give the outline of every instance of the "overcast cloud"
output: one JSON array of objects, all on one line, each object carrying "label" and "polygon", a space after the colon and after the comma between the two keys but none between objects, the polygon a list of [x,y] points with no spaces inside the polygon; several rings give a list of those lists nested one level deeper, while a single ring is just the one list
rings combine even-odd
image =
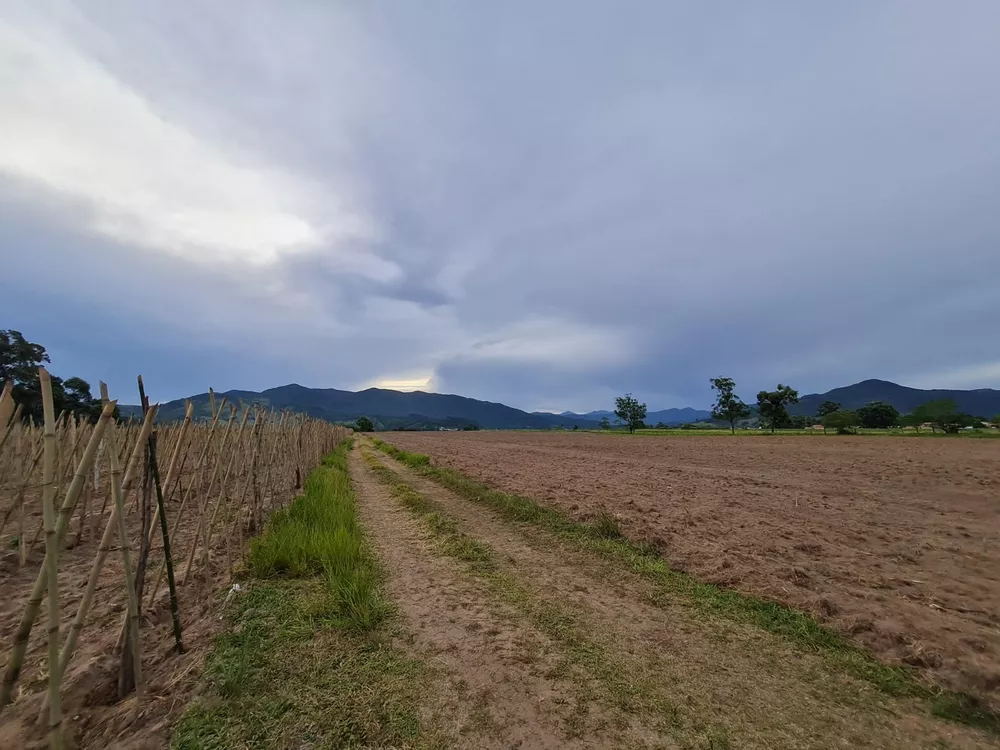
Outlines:
[{"label": "overcast cloud", "polygon": [[709,404],[708,377],[729,374],[745,398],[781,380],[809,393],[876,376],[918,386],[1000,387],[1000,4],[996,0],[809,2],[295,2],[65,2],[0,0],[0,322],[49,347],[56,373],[106,381],[129,402],[138,371],[157,400],[218,388],[261,389],[286,383],[355,389],[377,384],[459,393],[531,409],[607,409],[613,396],[630,389],[655,408]]}]

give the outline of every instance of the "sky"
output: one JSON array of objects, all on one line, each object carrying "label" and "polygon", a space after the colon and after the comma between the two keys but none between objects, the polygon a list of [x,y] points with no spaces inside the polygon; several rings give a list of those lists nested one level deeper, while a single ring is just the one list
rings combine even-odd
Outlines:
[{"label": "sky", "polygon": [[154,401],[231,388],[258,390],[284,384],[359,389],[375,385],[455,393],[539,411],[610,409],[614,396],[630,390],[653,408],[710,405],[709,377],[732,376],[744,400],[782,381],[807,394],[877,376],[916,387],[1000,387],[1000,7],[996,0],[888,0],[717,2],[554,0],[539,2],[260,0],[0,1],[0,324],[48,347],[54,373],[108,381],[114,398],[133,403],[137,372]]}]

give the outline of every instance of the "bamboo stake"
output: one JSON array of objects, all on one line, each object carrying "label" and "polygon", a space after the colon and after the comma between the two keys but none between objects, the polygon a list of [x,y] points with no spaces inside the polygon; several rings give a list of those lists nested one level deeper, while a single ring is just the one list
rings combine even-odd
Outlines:
[{"label": "bamboo stake", "polygon": [[[198,483],[196,480],[189,484],[187,489],[182,495],[182,499],[172,528],[170,534],[170,538],[175,538],[186,506],[191,493]],[[210,446],[211,446],[211,437],[215,430],[218,422],[219,412],[213,418],[212,422],[208,430],[208,438],[200,453],[199,458],[194,470],[196,475],[200,472]],[[155,597],[162,579],[164,569],[160,567],[148,600],[152,601]]]},{"label": "bamboo stake", "polygon": [[127,680],[129,661],[126,654],[131,654],[131,665],[136,693],[141,696],[143,692],[143,683],[139,637],[139,621],[138,606],[129,552],[129,544],[125,522],[125,509],[122,488],[122,473],[117,451],[113,449],[110,453],[111,461],[111,486],[115,507],[112,513],[113,517],[117,516],[118,537],[121,550],[128,606],[130,638],[131,643],[126,642],[126,648],[122,656],[122,669],[119,676],[119,698],[130,692]]},{"label": "bamboo stake", "polygon": [[[20,436],[22,432],[21,428],[21,415],[23,408],[23,404],[18,404],[15,409],[9,425],[6,426],[3,436],[0,439],[0,451],[2,451],[3,446],[9,437],[16,432]],[[4,464],[0,469],[0,487],[2,487],[6,477],[8,465]],[[12,462],[9,466],[13,466]]]},{"label": "bamboo stake", "polygon": [[[219,459],[215,464],[208,490],[206,495],[210,496],[214,488],[219,475],[219,471],[222,465],[222,459],[235,418],[236,411],[231,411],[231,415],[218,452]],[[202,505],[199,519],[199,523],[192,541],[190,552],[181,579],[181,585],[185,584],[188,578],[197,546],[198,537],[201,531],[204,518],[205,507],[207,507],[207,499]]]},{"label": "bamboo stake", "polygon": [[[15,637],[14,646],[4,677],[0,699],[0,711],[8,703],[21,668],[24,654],[37,613],[39,604],[46,589],[46,579],[41,571],[36,580],[31,596]],[[68,530],[69,519],[107,427],[112,424],[114,408],[117,402],[112,401],[105,404],[98,426],[92,435],[82,462],[63,502],[56,529],[60,544]],[[87,588],[60,655],[60,672],[64,673],[94,593],[103,563],[106,558],[116,522],[113,510],[92,568]],[[126,494],[134,477],[134,462],[129,465],[121,490]],[[152,413],[143,426],[142,432],[147,438],[152,426]]]},{"label": "bamboo stake", "polygon": [[[43,447],[41,444],[35,452],[27,472],[24,476],[21,482],[20,488],[14,502],[5,513],[2,523],[0,523],[0,533],[1,535],[9,517],[15,509],[19,509],[23,501],[24,493],[39,463],[43,453]],[[20,531],[23,535],[23,527]],[[22,541],[20,546],[24,546]]]},{"label": "bamboo stake", "polygon": [[11,420],[11,416],[14,408],[14,404],[12,392],[13,390],[13,382],[8,380],[4,384],[2,392],[0,395],[0,428],[6,428]]},{"label": "bamboo stake", "polygon": [[[185,437],[191,424],[194,406],[192,402],[188,400],[186,408],[185,418],[181,428],[178,438],[174,444],[170,460],[168,466],[166,480],[163,486],[168,498],[170,492],[174,474],[180,452],[184,444]],[[149,535],[152,540],[153,528],[162,512],[161,504],[158,502],[153,518]]]},{"label": "bamboo stake", "polygon": [[179,614],[179,609],[173,570],[173,565],[162,491],[156,455],[155,436],[151,435],[150,444],[150,460],[157,496],[160,525],[163,543],[165,566],[167,573],[173,630],[175,641],[175,647],[178,654],[184,653],[181,637],[181,628]]},{"label": "bamboo stake", "polygon": [[[19,675],[28,641],[41,601],[47,589],[47,577],[42,569],[38,574],[26,608],[17,631],[0,690],[0,713],[8,703]],[[111,402],[103,411],[97,426],[92,435],[73,481],[67,491],[56,526],[57,541],[61,544],[68,527],[68,519],[84,481],[96,454],[97,447],[111,421],[115,402]]]},{"label": "bamboo stake", "polygon": [[248,418],[250,410],[249,406],[244,413],[236,438],[237,444],[230,457],[230,461],[220,487],[220,496],[217,502],[208,526],[204,540],[204,556],[203,565],[207,571],[208,561],[208,550],[211,544],[211,538],[217,516],[224,503],[227,499],[226,486],[238,452],[242,459],[245,455],[240,449],[240,437]]},{"label": "bamboo stake", "polygon": [[39,377],[42,394],[44,421],[43,490],[42,500],[46,550],[45,563],[48,594],[48,642],[47,646],[49,723],[48,732],[50,749],[58,750],[62,748],[60,684],[62,675],[59,669],[59,645],[60,635],[58,575],[58,562],[59,544],[55,526],[55,478],[56,440],[54,407],[50,374],[43,368],[39,368]]},{"label": "bamboo stake", "polygon": [[[62,484],[61,476],[68,470],[72,468],[72,453],[71,451],[69,459],[66,464],[57,474],[60,478],[53,495],[54,497],[61,494]],[[44,522],[44,513],[42,523],[37,526],[34,534],[30,542],[26,546],[25,555],[30,554],[31,548],[33,548],[43,530]],[[80,437],[82,437],[82,431],[75,436],[72,451],[76,450]]]},{"label": "bamboo stake", "polygon": [[[135,583],[136,597],[141,608],[142,597],[149,554],[153,525],[153,487],[151,463],[149,453],[156,441],[157,433],[155,429],[150,435],[146,450],[146,464],[142,484],[141,525],[139,545],[139,558],[136,570],[136,579]],[[138,375],[137,380],[139,393],[144,416],[149,408],[149,402],[144,390],[142,376]]]}]

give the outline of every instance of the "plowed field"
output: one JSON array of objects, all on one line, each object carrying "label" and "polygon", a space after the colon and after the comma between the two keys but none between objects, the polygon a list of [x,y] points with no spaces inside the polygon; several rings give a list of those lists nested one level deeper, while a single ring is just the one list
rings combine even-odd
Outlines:
[{"label": "plowed field", "polygon": [[803,437],[632,437],[617,435],[483,432],[479,433],[390,433],[382,436],[405,450],[428,453],[438,465],[455,468],[496,488],[532,497],[586,519],[604,507],[618,517],[627,536],[653,541],[674,566],[699,577],[808,610],[888,662],[913,664],[939,684],[984,695],[995,703],[1000,697],[1000,441],[954,439]]}]

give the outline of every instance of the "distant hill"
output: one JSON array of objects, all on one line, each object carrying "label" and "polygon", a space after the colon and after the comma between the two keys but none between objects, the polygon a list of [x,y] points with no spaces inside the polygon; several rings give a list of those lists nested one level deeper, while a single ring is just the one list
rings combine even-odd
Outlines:
[{"label": "distant hill", "polygon": [[[701,410],[687,407],[647,412],[645,423],[650,426],[661,422],[667,425],[674,425],[697,422],[711,419],[711,412],[707,410]],[[599,410],[580,414],[566,411],[558,415],[568,419],[579,419],[590,420],[599,422],[602,418],[606,417],[613,423],[617,417],[613,411],[603,410]]]},{"label": "distant hill", "polygon": [[913,388],[878,379],[870,379],[851,385],[834,389],[822,394],[809,394],[801,397],[799,403],[789,409],[791,414],[814,416],[823,401],[833,401],[848,409],[855,409],[872,401],[882,401],[892,404],[899,412],[904,414],[929,401],[944,399],[953,399],[959,411],[973,415],[990,418],[1000,413],[1000,390],[990,389],[962,390],[934,389],[926,390]]},{"label": "distant hill", "polygon": [[[352,421],[361,416],[367,416],[375,421],[379,429],[432,429],[438,427],[458,428],[471,423],[487,429],[541,429],[557,427],[597,428],[596,421],[546,414],[532,414],[501,404],[454,395],[437,394],[418,391],[407,393],[384,389],[372,388],[358,392],[333,389],[314,389],[292,384],[259,392],[235,390],[215,394],[218,400],[225,396],[230,403],[257,403],[290,410],[333,421]],[[182,419],[185,411],[185,398],[161,404],[158,418],[163,421]],[[210,416],[209,395],[203,393],[192,397],[196,419]],[[123,417],[139,413],[138,407],[122,406]]]},{"label": "distant hill", "polygon": [[[578,414],[571,412],[556,414],[539,412],[529,413],[501,404],[459,396],[416,391],[410,393],[374,388],[358,392],[334,389],[314,389],[292,384],[259,392],[236,390],[216,394],[220,400],[224,395],[230,403],[257,403],[304,413],[331,421],[352,422],[359,416],[369,416],[379,429],[459,429],[471,423],[486,429],[534,429],[565,428],[596,429],[601,418],[616,419],[612,411],[601,410]],[[838,402],[845,408],[855,409],[872,401],[886,401],[905,414],[927,401],[952,398],[961,412],[990,418],[1000,413],[1000,390],[924,390],[906,387],[887,381],[872,379],[819,394],[807,394],[788,411],[794,415],[815,415],[821,403],[828,400]],[[710,411],[686,407],[647,412],[646,423],[674,425],[711,419]],[[159,420],[168,421],[184,418],[185,400],[181,399],[160,405]],[[207,418],[210,414],[208,393],[192,396],[196,418]],[[123,416],[138,415],[139,406],[121,406]]]}]

